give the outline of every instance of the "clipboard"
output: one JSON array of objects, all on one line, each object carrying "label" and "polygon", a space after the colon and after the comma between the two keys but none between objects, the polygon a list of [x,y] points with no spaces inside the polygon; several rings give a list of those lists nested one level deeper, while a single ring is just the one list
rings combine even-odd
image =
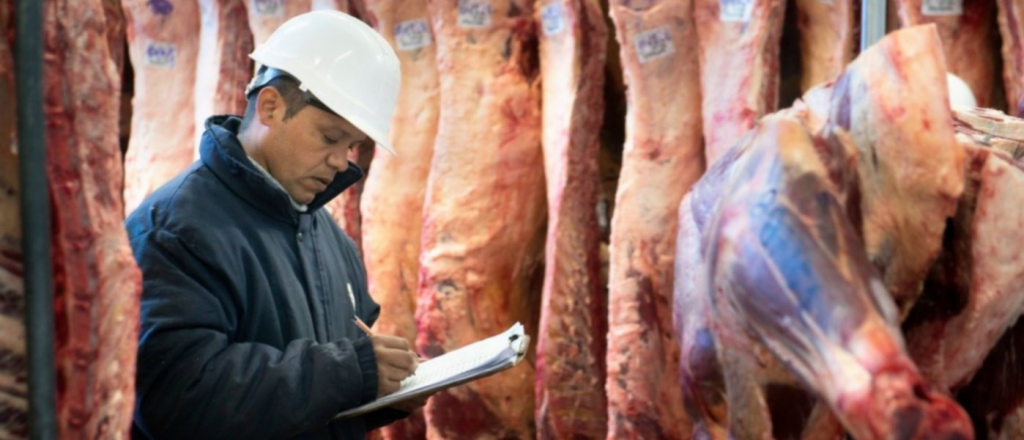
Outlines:
[{"label": "clipboard", "polygon": [[522,324],[518,322],[503,333],[467,345],[421,363],[414,374],[403,380],[398,391],[381,397],[371,402],[355,408],[344,411],[335,416],[332,420],[339,420],[362,415],[384,408],[409,399],[413,399],[498,373],[516,366],[525,357],[530,342]]}]

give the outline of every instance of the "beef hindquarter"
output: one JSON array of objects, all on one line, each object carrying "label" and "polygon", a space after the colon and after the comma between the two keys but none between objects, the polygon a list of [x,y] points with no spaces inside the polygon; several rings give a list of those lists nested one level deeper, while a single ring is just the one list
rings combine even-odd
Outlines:
[{"label": "beef hindquarter", "polygon": [[542,307],[537,343],[536,413],[538,438],[604,439],[607,427],[607,402],[604,391],[606,312],[599,257],[600,233],[597,216],[599,135],[604,111],[603,95],[605,58],[608,34],[599,2],[595,0],[545,0],[538,3],[539,27],[541,31],[540,56],[543,90],[543,142],[549,214]]},{"label": "beef hindquarter", "polygon": [[204,121],[211,116],[227,114],[241,115],[245,112],[246,100],[244,92],[251,75],[249,55],[253,48],[253,41],[249,28],[247,15],[243,0],[198,0],[201,14],[201,25],[195,90],[196,158],[198,158],[198,147],[204,128]]},{"label": "beef hindquarter", "polygon": [[[53,201],[53,249],[58,397],[58,427],[64,437],[94,439],[129,439],[134,405],[135,360],[138,335],[141,277],[128,247],[127,236],[122,223],[121,181],[109,177],[123,175],[118,133],[120,76],[106,42],[107,26],[102,0],[45,0],[46,57],[45,98],[46,102],[48,171]],[[80,47],[99,48],[86,51]]]},{"label": "beef hindquarter", "polygon": [[135,77],[130,140],[125,161],[125,215],[130,214],[146,196],[186,168],[194,159],[195,127],[194,95],[196,83],[197,54],[199,47],[200,21],[198,5],[195,0],[169,0],[160,2],[144,0],[122,0],[128,31],[129,54]]},{"label": "beef hindquarter", "polygon": [[950,72],[962,78],[971,87],[979,107],[987,107],[991,104],[996,76],[996,46],[994,38],[994,2],[989,0],[953,0],[944,2],[924,0],[896,0],[899,25],[906,27],[929,23],[936,25],[942,41],[946,63]]},{"label": "beef hindquarter", "polygon": [[[436,49],[425,2],[410,0],[372,0],[367,3],[368,19],[391,44],[401,61],[402,83],[392,123],[390,141],[398,150],[398,158],[378,148],[373,161],[373,172],[366,177],[364,191],[361,201],[363,249],[370,294],[381,306],[381,314],[375,325],[377,332],[403,337],[414,345],[417,332],[415,316],[423,203],[437,129],[439,105]],[[424,438],[426,429],[422,411],[418,411],[408,418],[385,427],[381,431],[384,438],[399,440]]]},{"label": "beef hindquarter", "polygon": [[779,63],[780,40],[786,4],[785,0],[742,0],[727,2],[716,0],[694,0],[700,59],[703,125],[704,129],[706,162],[710,165],[736,142],[762,116],[775,110],[778,105]]},{"label": "beef hindquarter", "polygon": [[998,21],[1002,44],[1001,50],[1003,66],[1003,75],[1008,111],[1012,115],[1019,117],[1024,117],[1024,4],[1015,0],[997,0],[998,8]]},{"label": "beef hindquarter", "polygon": [[806,92],[814,86],[835,79],[852,59],[854,54],[857,18],[856,3],[852,0],[835,0],[831,1],[813,0],[796,0],[800,38],[801,64],[802,71],[800,80],[801,92]]},{"label": "beef hindquarter", "polygon": [[690,423],[680,404],[682,400],[678,377],[679,345],[672,333],[673,258],[675,251],[676,213],[683,196],[704,171],[701,137],[699,69],[696,55],[693,4],[690,0],[657,0],[639,2],[617,1],[612,3],[610,12],[618,39],[628,96],[626,141],[611,225],[609,280],[609,321],[606,387],[609,401],[608,439],[629,437],[683,439],[689,437]]},{"label": "beef hindquarter", "polygon": [[[541,258],[546,215],[541,141],[540,92],[531,0],[473,1],[431,0],[429,8],[437,44],[441,112],[425,202],[420,258],[417,348],[428,358],[501,332],[517,321],[522,322],[535,342],[540,289],[530,285]],[[512,370],[436,394],[426,405],[429,438],[534,438],[533,362],[524,362]]]}]

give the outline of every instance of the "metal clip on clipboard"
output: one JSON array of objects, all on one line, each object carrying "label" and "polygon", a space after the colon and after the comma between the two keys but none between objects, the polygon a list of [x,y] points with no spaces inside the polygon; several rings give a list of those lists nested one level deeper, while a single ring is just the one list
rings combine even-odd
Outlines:
[{"label": "metal clip on clipboard", "polygon": [[503,333],[475,342],[421,363],[415,373],[404,380],[399,390],[367,404],[339,413],[333,420],[339,420],[361,415],[396,404],[396,403],[426,395],[498,373],[516,366],[526,355],[530,340],[521,323],[517,323]]}]

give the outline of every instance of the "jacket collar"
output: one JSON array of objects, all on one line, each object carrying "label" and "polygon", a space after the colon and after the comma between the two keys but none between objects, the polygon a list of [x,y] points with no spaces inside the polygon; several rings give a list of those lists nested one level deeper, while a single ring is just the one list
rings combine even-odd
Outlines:
[{"label": "jacket collar", "polygon": [[[279,220],[297,224],[300,213],[293,207],[291,197],[251,163],[237,136],[241,121],[237,116],[211,116],[205,123],[205,129],[200,145],[200,159],[234,193],[258,209]],[[349,161],[347,171],[336,173],[333,181],[307,205],[307,213],[313,213],[363,177],[365,173],[354,163]]]}]

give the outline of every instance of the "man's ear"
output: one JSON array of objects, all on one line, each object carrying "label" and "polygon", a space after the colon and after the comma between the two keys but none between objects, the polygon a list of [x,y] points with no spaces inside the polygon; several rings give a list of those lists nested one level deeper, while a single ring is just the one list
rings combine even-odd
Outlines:
[{"label": "man's ear", "polygon": [[262,125],[269,126],[275,125],[283,119],[284,111],[284,104],[283,97],[275,87],[264,87],[259,92],[257,96],[256,112],[258,120]]}]

